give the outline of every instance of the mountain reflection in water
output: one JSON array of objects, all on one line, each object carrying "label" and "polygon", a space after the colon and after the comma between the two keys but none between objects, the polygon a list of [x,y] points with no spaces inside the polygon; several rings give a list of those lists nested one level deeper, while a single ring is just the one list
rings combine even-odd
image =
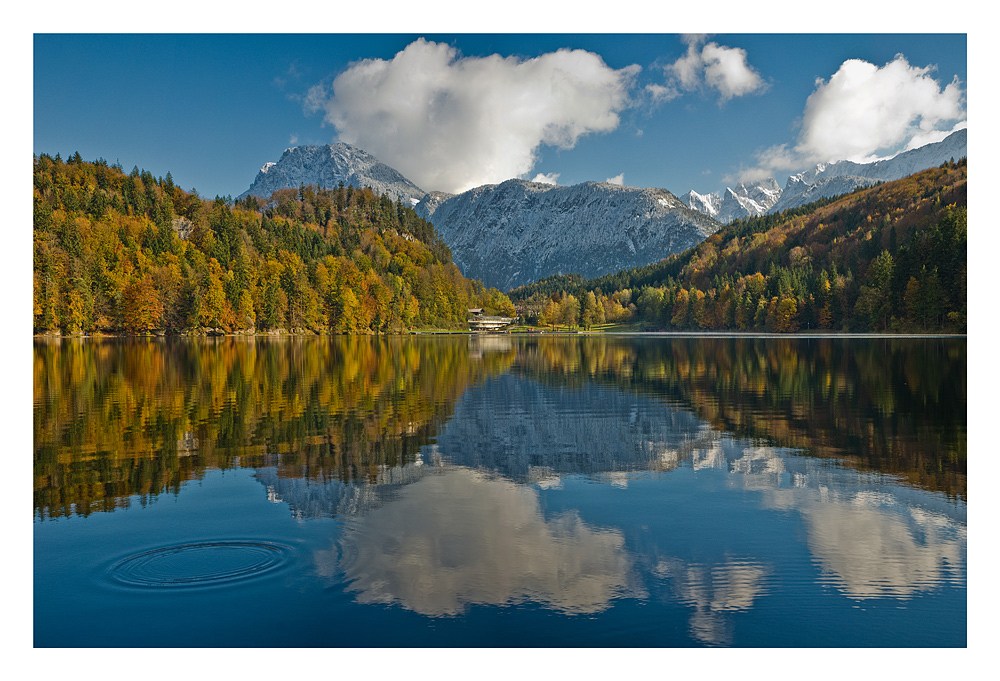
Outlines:
[{"label": "mountain reflection in water", "polygon": [[[725,614],[748,609],[767,591],[767,576],[774,572],[768,555],[729,557],[711,564],[662,553],[658,545],[642,556],[635,547],[627,548],[621,530],[590,525],[575,514],[546,515],[537,495],[551,484],[518,485],[487,471],[452,466],[439,460],[438,465],[409,466],[408,484],[365,505],[341,503],[343,499],[367,496],[342,483],[329,483],[340,490],[330,508],[315,506],[316,487],[284,482],[264,471],[258,475],[275,497],[299,513],[301,497],[296,492],[307,491],[312,513],[338,515],[352,508],[356,513],[332,549],[314,555],[319,574],[346,581],[361,603],[396,603],[425,615],[457,615],[469,604],[509,605],[528,600],[569,614],[604,610],[613,598],[650,596],[638,569],[647,565],[651,575],[663,581],[670,595],[691,608],[691,635],[705,643],[726,644],[731,640]],[[754,515],[763,518],[768,511],[795,512],[804,518],[809,552],[821,571],[820,579],[851,599],[909,598],[947,583],[963,588],[965,581],[966,522],[949,504],[909,499],[880,478],[769,447],[755,448],[723,436],[689,452],[686,461],[728,479],[718,493],[738,496],[747,491],[755,492]],[[692,508],[667,501],[660,506],[668,514],[710,512],[704,505],[735,503],[715,497]]]},{"label": "mountain reflection in water", "polygon": [[[286,506],[296,522],[335,521],[308,552],[311,576],[345,594],[356,607],[381,607],[431,619],[460,620],[476,609],[535,609],[571,618],[609,617],[649,603],[665,609],[641,625],[652,631],[678,614],[688,640],[698,645],[767,645],[766,627],[746,624],[770,609],[795,613],[779,639],[797,645],[831,645],[819,636],[829,625],[808,618],[813,607],[842,612],[867,603],[907,603],[935,597],[934,619],[964,624],[966,506],[965,340],[937,339],[553,338],[473,337],[37,343],[35,350],[35,520],[110,511],[169,492],[183,500],[185,483],[218,469],[253,468],[262,500]],[[864,645],[907,645],[922,625],[903,619],[906,639],[865,640]],[[880,632],[901,625],[887,619]]]}]

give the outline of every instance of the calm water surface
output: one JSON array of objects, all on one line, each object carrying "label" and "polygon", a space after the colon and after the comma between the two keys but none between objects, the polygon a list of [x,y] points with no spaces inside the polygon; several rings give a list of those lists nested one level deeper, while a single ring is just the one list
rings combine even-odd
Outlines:
[{"label": "calm water surface", "polygon": [[777,647],[966,646],[966,340],[928,339],[496,337],[36,341],[34,352],[34,642],[39,647],[334,647],[405,646]]}]

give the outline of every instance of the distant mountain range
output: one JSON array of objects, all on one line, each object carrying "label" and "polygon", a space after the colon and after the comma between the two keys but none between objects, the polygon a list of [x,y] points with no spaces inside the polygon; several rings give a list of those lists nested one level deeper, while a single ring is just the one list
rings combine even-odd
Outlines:
[{"label": "distant mountain range", "polygon": [[953,133],[942,141],[901,153],[889,159],[863,164],[846,161],[816,165],[813,169],[790,176],[783,191],[772,177],[761,182],[737,185],[736,189],[727,188],[723,194],[699,194],[692,190],[680,197],[686,205],[725,224],[737,219],[775,213],[807,204],[817,200],[847,193],[861,186],[868,186],[880,181],[890,181],[903,178],[916,172],[967,156],[967,128]]},{"label": "distant mountain range", "polygon": [[724,224],[742,217],[764,215],[780,198],[783,192],[774,178],[768,178],[767,180],[749,185],[741,183],[735,189],[727,188],[723,195],[713,194],[701,195],[692,190],[681,197],[682,201],[690,207],[711,217]]},{"label": "distant mountain range", "polygon": [[450,248],[455,262],[465,275],[504,291],[552,274],[576,272],[589,277],[649,263],[697,244],[720,227],[716,221],[686,207],[676,196],[663,189],[643,189],[600,183],[587,183],[568,188],[513,179],[498,185],[481,186],[458,195],[423,191],[398,172],[361,149],[343,144],[287,148],[278,162],[264,164],[250,188],[239,197],[254,195],[267,198],[278,189],[311,184],[331,188],[340,184],[367,187],[414,206],[419,216],[432,222]]},{"label": "distant mountain range", "polygon": [[279,160],[264,165],[245,195],[268,197],[277,189],[310,185],[333,188],[340,183],[368,188],[414,207],[420,216],[432,222],[452,251],[454,260],[465,276],[481,280],[486,285],[508,290],[553,274],[577,273],[589,278],[658,261],[668,255],[686,250],[735,219],[774,213],[882,181],[893,180],[967,155],[967,130],[957,131],[941,142],[900,154],[891,159],[865,164],[843,161],[822,165],[790,177],[783,190],[773,178],[728,189],[721,195],[689,192],[679,198],[665,189],[630,187],[594,182],[565,187],[513,179],[496,185],[485,185],[457,195],[422,190],[397,171],[363,150],[347,144],[287,148]]}]

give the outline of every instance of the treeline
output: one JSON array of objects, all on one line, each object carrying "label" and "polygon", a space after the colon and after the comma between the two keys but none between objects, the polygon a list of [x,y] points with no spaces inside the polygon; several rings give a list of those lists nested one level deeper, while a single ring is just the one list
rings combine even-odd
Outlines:
[{"label": "treeline", "polygon": [[967,165],[965,158],[893,182],[883,183],[801,209],[734,222],[691,249],[653,264],[584,281],[576,275],[555,276],[508,293],[536,323],[587,327],[606,322],[633,322],[650,329],[771,331],[784,332],[811,329],[847,331],[958,332],[966,331],[967,220],[966,199]]},{"label": "treeline", "polygon": [[494,314],[511,314],[514,308],[504,294],[463,276],[453,263],[451,253],[432,226],[410,208],[368,189],[303,187],[275,192],[271,199],[218,197],[209,201],[176,186],[170,174],[160,179],[135,167],[129,174],[103,160],[84,162],[78,152],[66,161],[43,154],[34,159],[34,247],[33,326],[36,333],[183,333],[288,330],[352,333],[389,332],[417,328],[465,328],[469,307],[481,307]]}]

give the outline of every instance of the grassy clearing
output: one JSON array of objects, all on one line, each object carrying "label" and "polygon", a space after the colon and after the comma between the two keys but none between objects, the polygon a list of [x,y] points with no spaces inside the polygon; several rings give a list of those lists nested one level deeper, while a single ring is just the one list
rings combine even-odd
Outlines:
[{"label": "grassy clearing", "polygon": [[589,330],[579,326],[553,325],[518,325],[508,329],[512,333],[587,333],[634,332],[644,330],[644,325],[640,323],[607,323],[594,325]]}]

